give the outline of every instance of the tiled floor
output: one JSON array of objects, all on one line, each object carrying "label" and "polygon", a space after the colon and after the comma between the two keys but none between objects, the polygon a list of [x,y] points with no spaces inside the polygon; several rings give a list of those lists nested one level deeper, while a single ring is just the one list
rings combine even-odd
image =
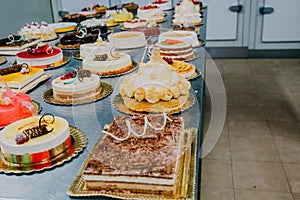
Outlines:
[{"label": "tiled floor", "polygon": [[[223,78],[226,91],[227,101],[227,113],[223,131],[212,151],[202,160],[201,200],[296,200],[300,200],[300,59],[213,59]],[[204,127],[204,142],[211,112],[209,91],[206,92]]]}]

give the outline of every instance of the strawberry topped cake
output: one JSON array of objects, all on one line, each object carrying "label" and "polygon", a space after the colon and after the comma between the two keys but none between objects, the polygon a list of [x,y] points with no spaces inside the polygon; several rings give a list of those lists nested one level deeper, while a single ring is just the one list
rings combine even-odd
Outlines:
[{"label": "strawberry topped cake", "polygon": [[172,3],[171,1],[161,0],[157,0],[155,1],[150,4],[155,5],[157,6],[163,10],[168,10],[172,9]]},{"label": "strawberry topped cake", "polygon": [[29,66],[33,67],[44,68],[55,67],[61,65],[63,62],[63,54],[61,49],[59,48],[53,47],[46,44],[38,44],[27,49],[29,50],[25,51],[22,51],[16,54],[16,59],[18,64],[26,63]]},{"label": "strawberry topped cake", "polygon": [[145,6],[138,9],[137,17],[140,19],[144,19],[148,21],[155,21],[159,23],[159,22],[163,22],[165,20],[163,10],[157,6],[155,5],[147,5],[149,6]]}]

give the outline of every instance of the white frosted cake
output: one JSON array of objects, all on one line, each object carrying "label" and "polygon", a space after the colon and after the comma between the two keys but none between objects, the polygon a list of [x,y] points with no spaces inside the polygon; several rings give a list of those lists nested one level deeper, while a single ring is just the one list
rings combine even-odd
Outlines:
[{"label": "white frosted cake", "polygon": [[67,103],[78,103],[89,100],[93,100],[95,97],[100,91],[100,80],[99,76],[92,74],[88,72],[84,72],[84,76],[80,77],[81,71],[79,70],[78,72],[72,71],[74,72],[69,72],[53,80],[52,83],[53,95],[54,99],[60,102]]},{"label": "white frosted cake", "polygon": [[165,20],[163,10],[157,6],[153,5],[148,5],[150,6],[145,6],[138,9],[137,17],[140,19],[144,19],[150,21],[163,22]]},{"label": "white frosted cake", "polygon": [[162,33],[159,35],[158,42],[161,42],[167,40],[165,39],[179,40],[183,41],[187,44],[191,44],[193,47],[198,46],[199,46],[199,42],[197,36],[197,34],[193,31],[170,31]]},{"label": "white frosted cake", "polygon": [[121,32],[110,34],[108,37],[108,39],[112,45],[113,46],[117,48],[123,49],[130,48],[135,48],[142,47],[146,45],[146,40],[145,35],[143,32],[133,31],[123,31],[125,32]]},{"label": "white frosted cake", "polygon": [[47,22],[42,21],[41,24],[41,25],[36,22],[32,22],[31,24],[26,23],[23,28],[19,31],[19,35],[24,37],[27,39],[36,39],[40,38],[44,41],[47,41],[52,40],[58,38],[57,33],[56,35],[55,29],[51,26],[49,26]]},{"label": "white frosted cake", "polygon": [[[10,163],[25,164],[39,163],[44,162],[44,163],[49,162],[58,155],[64,152],[68,147],[71,143],[71,139],[69,131],[69,125],[67,121],[63,118],[51,115],[45,115],[41,117],[45,120],[41,120],[41,125],[39,122],[41,116],[37,116],[31,117],[17,121],[5,127],[1,132],[0,136],[0,140],[1,152],[5,161]],[[33,130],[38,136],[32,134]]]},{"label": "white frosted cake", "polygon": [[102,41],[100,42],[98,41],[94,43],[81,44],[80,47],[80,56],[81,58],[85,58],[88,55],[94,52],[95,51],[101,51],[105,52],[109,51],[110,48],[111,50],[111,46],[110,44],[106,42],[102,42]]},{"label": "white frosted cake", "polygon": [[183,24],[190,23],[194,25],[200,25],[202,22],[201,15],[199,11],[199,5],[198,7],[190,0],[183,0],[180,4],[175,7],[175,12],[173,22],[173,24],[178,25]]},{"label": "white frosted cake", "polygon": [[90,72],[103,76],[115,75],[123,73],[133,68],[133,66],[131,58],[129,54],[123,53],[117,53],[112,55],[111,53],[99,51],[95,51],[87,56],[83,61],[83,69],[89,70]]},{"label": "white frosted cake", "polygon": [[151,2],[152,5],[156,5],[157,6],[161,9],[164,10],[168,10],[172,9],[172,3],[171,1],[157,0],[153,2]]},{"label": "white frosted cake", "polygon": [[124,28],[127,29],[131,29],[142,26],[146,26],[147,24],[147,20],[135,19],[131,19],[133,20],[128,20],[124,22]]}]

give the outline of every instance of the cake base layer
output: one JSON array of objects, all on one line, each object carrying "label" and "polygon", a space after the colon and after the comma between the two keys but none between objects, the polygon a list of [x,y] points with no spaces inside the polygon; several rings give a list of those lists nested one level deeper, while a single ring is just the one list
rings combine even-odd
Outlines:
[{"label": "cake base layer", "polygon": [[180,111],[185,103],[187,102],[189,95],[190,94],[185,94],[187,95],[182,95],[176,99],[172,99],[168,101],[164,101],[160,100],[159,102],[155,103],[151,103],[144,101],[138,102],[140,101],[135,100],[135,99],[124,96],[122,96],[125,106],[134,111],[141,112],[157,113],[161,113],[163,112],[168,113],[173,112]]}]

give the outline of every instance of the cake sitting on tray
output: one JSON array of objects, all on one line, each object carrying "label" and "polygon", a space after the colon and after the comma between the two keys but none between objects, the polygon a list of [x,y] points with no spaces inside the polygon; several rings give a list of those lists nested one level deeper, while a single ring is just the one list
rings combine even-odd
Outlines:
[{"label": "cake sitting on tray", "polygon": [[139,6],[134,2],[130,2],[128,3],[124,3],[122,4],[122,8],[124,8],[129,12],[130,12],[134,15],[138,14],[137,13],[137,10]]},{"label": "cake sitting on tray", "polygon": [[41,42],[43,40],[39,39],[30,39],[28,40],[18,35],[9,35],[8,37],[0,39],[0,53],[6,55],[16,55],[19,51],[24,50],[29,47],[32,46],[33,46]]},{"label": "cake sitting on tray", "polygon": [[4,82],[0,80],[0,88],[4,88],[6,86],[5,83],[15,92],[23,91],[27,91],[29,89],[34,85],[39,82],[39,80],[44,74],[44,70],[42,69],[29,67],[28,65],[23,63],[24,64],[13,64],[12,66],[5,68],[0,69],[0,74],[5,82]]},{"label": "cake sitting on tray", "polygon": [[173,24],[177,25],[184,24],[188,22],[193,24],[194,25],[200,25],[202,22],[201,15],[199,11],[199,6],[195,5],[191,0],[183,0],[180,4],[175,7],[175,12],[173,22]]},{"label": "cake sitting on tray", "polygon": [[119,32],[111,34],[108,37],[108,39],[112,45],[113,46],[116,48],[124,49],[131,48],[135,48],[142,47],[146,45],[146,40],[145,35],[143,32],[131,31],[122,31],[124,32]]},{"label": "cake sitting on tray", "polygon": [[35,116],[20,120],[13,123],[4,128],[1,132],[0,137],[0,142],[1,152],[4,162],[10,164],[14,164],[34,167],[35,164],[46,164],[48,163],[51,167],[51,160],[65,152],[72,143],[70,134],[69,130],[69,126],[68,122],[64,119],[60,117],[54,116],[50,114],[46,114],[42,116]]},{"label": "cake sitting on tray", "polygon": [[83,20],[80,24],[81,26],[86,28],[88,34],[89,33],[98,35],[102,34],[107,33],[108,29],[104,21],[102,20],[104,19],[100,19],[92,18],[93,19],[88,19],[84,21]]},{"label": "cake sitting on tray", "polygon": [[101,92],[100,81],[99,76],[92,74],[86,70],[74,70],[68,72],[63,75],[56,78],[51,82],[52,86],[53,94],[54,99],[59,102],[68,104],[75,103],[80,103],[95,100],[96,95],[97,95]]},{"label": "cake sitting on tray", "polygon": [[86,56],[84,60],[83,61],[83,69],[89,70],[91,72],[98,75],[103,76],[111,76],[121,74],[126,72],[132,69],[133,68],[133,64],[130,55],[125,53],[120,53],[116,51],[113,50],[115,49],[107,49],[104,51],[100,48],[101,49],[96,49]]},{"label": "cake sitting on tray", "polygon": [[157,1],[151,2],[152,5],[156,5],[157,6],[163,10],[168,10],[172,9],[172,3],[171,1],[163,0],[155,0]]},{"label": "cake sitting on tray", "polygon": [[22,51],[16,54],[16,60],[18,64],[21,64],[26,63],[28,66],[38,68],[46,68],[59,66],[64,62],[63,59],[63,54],[61,49],[59,48],[50,46],[44,43],[43,43],[36,45],[29,48],[25,51]]},{"label": "cake sitting on tray", "polygon": [[153,36],[157,36],[160,34],[160,30],[159,27],[156,22],[152,21],[153,22],[148,22],[147,20],[133,19],[134,20],[129,20],[124,22],[124,29],[126,29],[134,31],[142,32],[144,33],[146,37]]},{"label": "cake sitting on tray", "polygon": [[86,29],[83,29],[78,32],[66,34],[61,38],[59,44],[57,45],[61,48],[66,49],[79,49],[81,44],[92,43],[96,42],[98,35],[88,34]]},{"label": "cake sitting on tray", "polygon": [[176,72],[172,70],[168,64],[160,57],[159,52],[159,48],[155,47],[153,50],[153,53],[149,62],[141,65],[137,73],[126,76],[122,81],[120,85],[120,93],[126,107],[131,110],[139,112],[162,113],[162,112],[167,113],[182,111],[181,110],[183,106],[187,101],[189,96],[189,91],[191,86],[189,82],[183,77]]},{"label": "cake sitting on tray", "polygon": [[155,5],[147,5],[149,6],[144,6],[138,9],[137,17],[140,19],[144,19],[149,21],[153,21],[158,22],[156,23],[163,22],[165,19],[164,14],[162,9]]},{"label": "cake sitting on tray", "polygon": [[4,92],[0,92],[0,127],[6,126],[18,120],[29,117],[37,113],[36,109],[33,107],[32,102],[30,96],[21,92],[15,93],[12,92],[8,86],[6,86],[6,91]]},{"label": "cake sitting on tray", "polygon": [[160,42],[164,41],[168,39],[175,40],[180,40],[186,43],[186,44],[190,44],[194,47],[199,46],[199,43],[197,35],[194,31],[168,31],[159,35],[158,42]]},{"label": "cake sitting on tray", "polygon": [[28,39],[35,39],[40,38],[44,41],[48,41],[53,40],[58,38],[57,33],[56,35],[55,29],[51,26],[49,26],[47,22],[42,21],[41,24],[36,23],[38,22],[33,22],[30,24],[26,23],[23,28],[19,31],[19,35],[24,37]]},{"label": "cake sitting on tray", "polygon": [[[92,151],[91,156],[87,161],[83,171],[83,177],[87,190],[95,190],[108,193],[123,193],[128,194],[135,193],[160,195],[167,198],[176,198],[177,188],[180,177],[179,172],[182,165],[181,158],[183,147],[183,137],[184,123],[181,117],[170,116],[170,117],[158,115],[139,115],[134,117],[117,116],[113,122],[105,127],[101,137]],[[143,132],[145,126],[148,128]]]},{"label": "cake sitting on tray", "polygon": [[126,8],[121,9],[123,10],[118,10],[113,13],[110,14],[113,18],[115,22],[123,22],[127,20],[133,19],[133,15],[130,11],[129,13]]},{"label": "cake sitting on tray", "polygon": [[162,57],[166,57],[171,58],[175,60],[181,60],[181,61],[193,59],[197,56],[196,55],[191,44],[190,43],[186,43],[183,41],[182,40],[166,39],[166,40],[156,43],[156,47],[157,45],[160,49],[160,53]]}]

